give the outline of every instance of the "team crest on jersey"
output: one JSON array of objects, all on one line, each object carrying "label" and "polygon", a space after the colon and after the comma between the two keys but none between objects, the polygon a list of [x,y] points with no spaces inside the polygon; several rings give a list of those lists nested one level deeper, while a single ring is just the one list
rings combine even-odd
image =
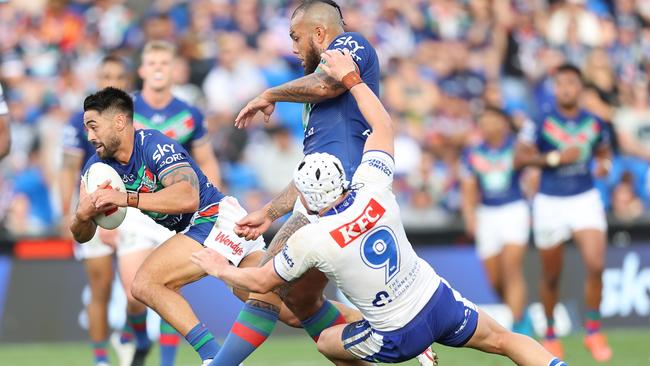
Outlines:
[{"label": "team crest on jersey", "polygon": [[385,208],[378,203],[375,199],[371,199],[358,217],[351,221],[329,232],[331,236],[342,249],[343,248],[359,237],[373,228],[385,212]]}]

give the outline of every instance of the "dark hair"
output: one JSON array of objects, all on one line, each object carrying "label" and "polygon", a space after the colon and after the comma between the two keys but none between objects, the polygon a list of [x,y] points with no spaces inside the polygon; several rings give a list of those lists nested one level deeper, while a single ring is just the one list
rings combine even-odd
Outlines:
[{"label": "dark hair", "polygon": [[516,130],[515,125],[510,115],[506,113],[503,109],[493,106],[487,105],[489,106],[484,107],[482,113],[480,114],[483,114],[492,113],[497,115],[504,120],[505,120],[511,130],[515,131]]},{"label": "dark hair", "polygon": [[572,64],[568,63],[566,63],[561,65],[556,69],[555,74],[556,76],[562,73],[572,73],[576,75],[581,81],[582,83],[583,78],[581,70],[576,66]]},{"label": "dark hair", "polygon": [[112,87],[108,87],[88,96],[84,101],[84,112],[91,110],[97,111],[98,113],[102,113],[108,110],[113,110],[127,114],[126,115],[132,123],[134,110],[133,101],[129,94],[117,88]]},{"label": "dark hair", "polygon": [[126,67],[126,61],[122,58],[118,56],[114,55],[108,55],[104,57],[103,57],[100,63],[102,65],[109,63],[117,63],[122,65]]},{"label": "dark hair", "polygon": [[340,20],[342,25],[346,25],[342,15],[342,11],[339,5],[335,1],[331,0],[303,0],[296,8],[292,14],[291,19],[295,17],[298,12],[305,11],[309,10],[309,8],[316,4],[321,3],[329,5],[335,8],[339,14]]}]

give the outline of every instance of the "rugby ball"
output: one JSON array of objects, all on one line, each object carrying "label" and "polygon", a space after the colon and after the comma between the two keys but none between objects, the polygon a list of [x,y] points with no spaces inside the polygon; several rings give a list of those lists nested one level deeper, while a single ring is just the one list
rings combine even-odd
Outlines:
[{"label": "rugby ball", "polygon": [[[125,186],[119,174],[110,166],[104,163],[96,162],[90,166],[82,180],[87,193],[90,194],[97,190],[101,184],[108,180],[110,181],[109,185],[104,189],[114,189],[122,192],[126,192]],[[99,226],[106,229],[115,229],[122,223],[126,215],[127,207],[117,207],[117,208],[98,214],[92,220]]]}]

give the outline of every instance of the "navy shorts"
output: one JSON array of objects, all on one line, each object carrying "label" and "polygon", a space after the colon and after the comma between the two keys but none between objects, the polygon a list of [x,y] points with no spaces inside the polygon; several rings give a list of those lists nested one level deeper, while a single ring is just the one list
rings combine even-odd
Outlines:
[{"label": "navy shorts", "polygon": [[368,321],[364,320],[349,324],[344,330],[342,336],[344,348],[359,358],[371,362],[396,363],[412,359],[421,353],[434,342],[453,347],[463,347],[473,335],[478,325],[478,311],[476,305],[464,298],[443,280],[436,291],[427,304],[408,324],[397,330],[386,332],[373,329]]}]

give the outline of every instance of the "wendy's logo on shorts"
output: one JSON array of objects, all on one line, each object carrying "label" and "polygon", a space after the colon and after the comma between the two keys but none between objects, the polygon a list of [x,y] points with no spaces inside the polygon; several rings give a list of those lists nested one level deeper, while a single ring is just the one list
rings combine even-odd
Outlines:
[{"label": "wendy's logo on shorts", "polygon": [[220,231],[215,238],[215,242],[231,249],[233,255],[239,256],[243,255],[243,250],[242,246],[238,243],[237,243],[232,240],[222,231]]}]

